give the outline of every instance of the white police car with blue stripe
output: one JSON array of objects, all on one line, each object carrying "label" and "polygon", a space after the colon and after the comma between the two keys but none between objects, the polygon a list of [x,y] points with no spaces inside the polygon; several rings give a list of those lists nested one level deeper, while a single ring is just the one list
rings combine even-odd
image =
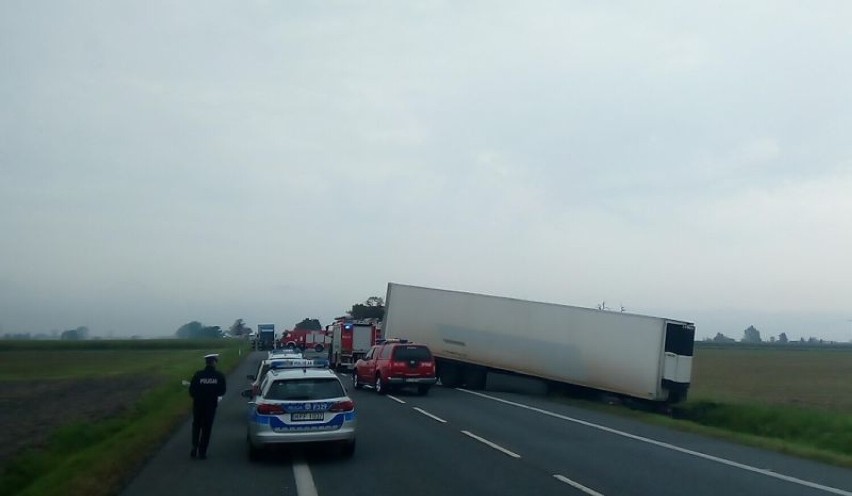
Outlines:
[{"label": "white police car with blue stripe", "polygon": [[249,398],[247,418],[247,441],[249,457],[256,460],[265,448],[295,443],[336,443],[340,445],[344,456],[354,455],[355,445],[356,417],[355,404],[348,396],[342,383],[335,373],[327,368],[327,361],[296,359],[293,360],[277,361],[262,380],[259,392],[255,395],[252,389],[243,391],[242,396]]}]

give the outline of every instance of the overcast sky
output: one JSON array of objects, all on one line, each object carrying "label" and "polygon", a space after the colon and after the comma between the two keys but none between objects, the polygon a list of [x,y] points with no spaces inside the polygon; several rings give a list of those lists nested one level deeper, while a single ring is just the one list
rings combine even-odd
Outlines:
[{"label": "overcast sky", "polygon": [[95,335],[169,335],[189,320],[228,327],[236,318],[288,327],[308,316],[324,323],[372,295],[384,296],[388,281],[592,307],[604,301],[613,309],[696,321],[699,338],[721,332],[739,339],[750,324],[768,335],[812,336],[849,341],[852,335],[852,5],[847,1],[600,2],[596,1],[140,2],[43,2],[4,0],[0,13],[0,332],[41,332],[87,325]]}]

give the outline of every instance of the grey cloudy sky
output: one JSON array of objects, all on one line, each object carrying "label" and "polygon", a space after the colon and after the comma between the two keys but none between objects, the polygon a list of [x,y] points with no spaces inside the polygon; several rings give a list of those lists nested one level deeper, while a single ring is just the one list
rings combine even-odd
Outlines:
[{"label": "grey cloudy sky", "polygon": [[390,281],[592,307],[601,302],[633,312],[694,320],[701,338],[721,331],[738,338],[749,324],[768,334],[850,340],[852,330],[852,3],[844,1],[784,2],[391,1],[347,2],[41,2],[6,0],[0,11],[0,332],[42,331],[87,325],[99,335],[165,335],[191,320],[227,326],[237,318],[288,327],[305,317],[331,318],[371,295],[382,295]]}]

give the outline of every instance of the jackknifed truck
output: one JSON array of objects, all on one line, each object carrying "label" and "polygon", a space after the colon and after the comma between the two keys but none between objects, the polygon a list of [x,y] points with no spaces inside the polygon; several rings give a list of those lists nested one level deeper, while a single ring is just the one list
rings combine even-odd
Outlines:
[{"label": "jackknifed truck", "polygon": [[436,360],[437,374],[443,386],[483,390],[489,370],[539,378],[551,382],[584,387],[653,402],[675,403],[685,399],[690,385],[695,331],[694,323],[679,320],[471,293],[388,283],[383,335],[428,345]]}]

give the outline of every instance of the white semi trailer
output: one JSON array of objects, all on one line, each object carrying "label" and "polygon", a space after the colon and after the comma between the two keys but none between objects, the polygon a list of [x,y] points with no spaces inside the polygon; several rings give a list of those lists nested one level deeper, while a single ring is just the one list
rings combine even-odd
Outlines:
[{"label": "white semi trailer", "polygon": [[672,403],[684,400],[690,383],[695,331],[694,324],[685,321],[477,294],[388,283],[384,332],[385,337],[403,338],[428,345],[436,358],[438,376],[444,386],[483,389],[488,371],[502,371],[600,390],[650,401]]}]

